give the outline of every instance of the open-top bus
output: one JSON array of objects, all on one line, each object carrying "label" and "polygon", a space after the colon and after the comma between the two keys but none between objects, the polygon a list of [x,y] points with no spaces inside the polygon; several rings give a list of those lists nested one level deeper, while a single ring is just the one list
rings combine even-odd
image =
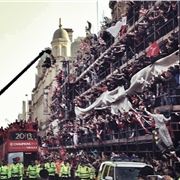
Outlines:
[{"label": "open-top bus", "polygon": [[24,163],[24,165],[25,165],[29,163],[29,161],[37,159],[38,153],[38,147],[37,130],[36,130],[32,128],[27,128],[23,129],[19,128],[13,128],[6,130],[6,132],[0,134],[0,160],[5,160],[9,163],[12,163],[14,157],[15,158],[20,158],[18,159]]}]

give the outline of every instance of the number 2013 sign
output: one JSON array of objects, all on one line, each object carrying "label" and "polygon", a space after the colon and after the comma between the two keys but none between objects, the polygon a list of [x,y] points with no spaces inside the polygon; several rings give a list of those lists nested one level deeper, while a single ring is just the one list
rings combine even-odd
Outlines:
[{"label": "number 2013 sign", "polygon": [[35,138],[32,132],[15,132],[17,133],[13,133],[11,137],[13,140],[33,140]]}]

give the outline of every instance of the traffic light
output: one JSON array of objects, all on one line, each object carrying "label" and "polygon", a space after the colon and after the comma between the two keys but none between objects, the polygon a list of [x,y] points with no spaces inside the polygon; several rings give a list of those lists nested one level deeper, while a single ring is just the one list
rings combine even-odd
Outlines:
[{"label": "traffic light", "polygon": [[159,133],[157,129],[156,129],[152,131],[153,135],[153,139],[156,144],[158,144],[159,140]]}]

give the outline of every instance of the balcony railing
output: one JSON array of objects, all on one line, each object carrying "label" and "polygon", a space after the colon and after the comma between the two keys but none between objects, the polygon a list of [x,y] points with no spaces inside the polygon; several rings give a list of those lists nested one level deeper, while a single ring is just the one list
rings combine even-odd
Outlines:
[{"label": "balcony railing", "polygon": [[[149,46],[148,42],[153,41],[155,41],[167,34],[173,30],[177,27],[176,19],[174,18],[168,21],[160,27],[159,26],[158,30],[153,31],[150,35],[145,38],[144,39],[141,43],[135,46],[135,50],[134,55],[132,52],[128,55],[128,59],[131,59],[135,54],[135,53],[139,53],[140,51],[144,50]],[[76,92],[78,92],[78,94],[81,94],[88,90],[91,87],[96,84],[100,82],[104,79],[109,75],[113,72],[111,71],[113,71],[121,66],[123,62],[119,58],[115,58],[115,60],[113,60],[110,62],[109,63],[109,67],[104,70],[100,73],[98,75],[98,79],[91,84],[91,86],[84,88],[82,85],[81,88],[82,88],[80,92],[76,89]]]},{"label": "balcony railing", "polygon": [[174,18],[172,19],[171,19],[164,23],[163,25],[156,29],[155,27],[153,30],[154,31],[149,34],[151,35],[149,35],[145,38],[144,38],[142,42],[135,46],[136,52],[137,53],[138,53],[142,50],[144,50],[149,46],[149,42],[153,42],[164,36],[171,31],[176,28],[178,24],[177,23],[176,19]]},{"label": "balcony railing", "polygon": [[165,89],[169,92],[162,92],[164,93],[160,95],[155,97],[154,100],[154,107],[164,106],[169,105],[180,105],[180,88],[178,87],[169,87],[165,88],[164,86],[164,90]]},{"label": "balcony railing", "polygon": [[[79,136],[78,144],[76,147],[76,148],[80,147],[79,148],[87,147],[85,148],[92,147],[106,146],[113,145],[134,145],[146,143],[150,143],[153,144],[154,142],[153,136],[152,133],[145,134],[143,129],[136,126],[136,127],[132,129],[128,128],[126,130],[122,130],[115,133],[115,132],[104,133],[103,137],[102,135],[100,140],[96,135],[95,133],[87,134],[85,134],[80,137]],[[61,146],[68,148],[74,148],[73,138],[69,138],[65,140],[64,141],[64,142],[58,146],[54,146],[52,145],[48,146],[48,148],[53,150],[61,148]],[[171,131],[174,132],[179,132],[180,134],[180,123],[178,122],[172,122],[170,123]],[[149,128],[150,131],[153,129]]]}]

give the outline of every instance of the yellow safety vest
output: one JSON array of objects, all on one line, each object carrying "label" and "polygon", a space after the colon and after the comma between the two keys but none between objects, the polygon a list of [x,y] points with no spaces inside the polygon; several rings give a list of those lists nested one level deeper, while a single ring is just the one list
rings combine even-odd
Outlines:
[{"label": "yellow safety vest", "polygon": [[68,165],[62,164],[60,172],[60,177],[70,177],[70,166]]},{"label": "yellow safety vest", "polygon": [[11,177],[20,177],[21,175],[21,166],[20,168],[19,164],[12,164],[10,168],[10,171]]},{"label": "yellow safety vest", "polygon": [[90,170],[88,166],[79,166],[79,169],[76,170],[78,171],[77,176],[81,179],[90,179],[91,174]]},{"label": "yellow safety vest", "polygon": [[9,167],[6,165],[4,165],[0,167],[0,179],[8,179],[9,177]]},{"label": "yellow safety vest", "polygon": [[29,178],[37,178],[38,174],[37,171],[38,173],[37,166],[35,165],[29,165],[27,169],[27,174]]}]

